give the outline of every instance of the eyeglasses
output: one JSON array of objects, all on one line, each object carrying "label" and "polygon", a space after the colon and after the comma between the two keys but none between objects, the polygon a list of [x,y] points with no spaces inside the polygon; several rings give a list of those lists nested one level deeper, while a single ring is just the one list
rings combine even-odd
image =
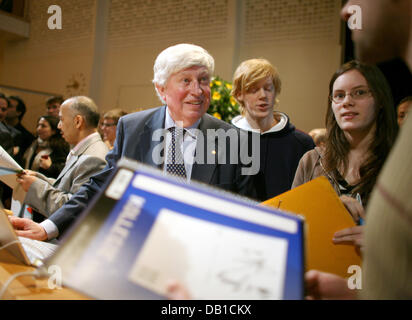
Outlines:
[{"label": "eyeglasses", "polygon": [[118,125],[115,123],[104,123],[100,125],[102,126],[100,127],[110,127]]},{"label": "eyeglasses", "polygon": [[345,99],[348,94],[350,95],[352,99],[357,100],[361,100],[371,96],[372,95],[372,91],[368,88],[356,88],[347,94],[346,92],[342,91],[337,91],[333,93],[330,97],[331,100],[336,103],[342,103]]}]

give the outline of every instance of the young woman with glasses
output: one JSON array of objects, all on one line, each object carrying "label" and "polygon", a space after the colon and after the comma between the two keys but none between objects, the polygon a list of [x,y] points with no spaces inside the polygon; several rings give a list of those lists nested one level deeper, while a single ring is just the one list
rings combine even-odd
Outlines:
[{"label": "young woman with glasses", "polygon": [[[361,224],[363,213],[380,170],[396,138],[397,128],[393,102],[390,90],[385,78],[377,67],[366,65],[356,61],[352,61],[343,65],[333,76],[329,85],[329,96],[326,117],[327,141],[324,149],[315,148],[304,155],[299,164],[292,187],[300,185],[320,176],[326,176],[352,215],[355,221]],[[338,231],[333,240],[337,244],[351,243],[358,246],[362,246],[362,226]]]}]

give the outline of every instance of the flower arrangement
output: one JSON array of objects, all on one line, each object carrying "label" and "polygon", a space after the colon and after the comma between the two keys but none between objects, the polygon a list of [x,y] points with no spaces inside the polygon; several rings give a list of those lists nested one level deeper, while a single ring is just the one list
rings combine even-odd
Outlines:
[{"label": "flower arrangement", "polygon": [[230,123],[232,119],[236,116],[240,114],[239,106],[235,99],[230,94],[232,88],[232,84],[224,80],[217,76],[212,79],[210,83],[211,91],[211,101],[210,106],[207,112],[212,115],[226,122]]}]

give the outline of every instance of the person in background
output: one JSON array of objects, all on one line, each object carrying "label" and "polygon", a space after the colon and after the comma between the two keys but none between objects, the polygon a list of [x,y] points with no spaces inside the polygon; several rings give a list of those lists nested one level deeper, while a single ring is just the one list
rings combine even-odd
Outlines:
[{"label": "person in background", "polygon": [[12,128],[10,127],[4,122],[6,118],[9,102],[6,96],[1,93],[0,94],[0,129],[1,137],[0,144],[6,152],[10,154],[13,157],[16,152],[17,154],[17,150],[18,149],[14,150],[15,145],[13,139],[12,133],[11,132]]},{"label": "person in background", "polygon": [[13,10],[13,0],[0,0],[0,10],[1,10],[11,13]]},{"label": "person in background", "polygon": [[7,123],[7,118],[8,112],[10,108],[10,100],[4,95],[0,93],[0,104],[1,108],[0,117],[0,121],[2,130],[7,131],[11,137],[10,142],[13,146],[12,150],[10,154],[18,163],[21,158],[20,153],[20,146],[22,143],[23,136],[21,132],[12,126]]},{"label": "person in background", "polygon": [[313,129],[308,133],[312,138],[316,146],[322,149],[326,146],[325,145],[327,137],[327,133],[326,128],[315,128],[317,129]]},{"label": "person in background", "polygon": [[[358,201],[366,207],[378,174],[396,138],[397,128],[390,89],[384,76],[377,67],[363,64],[357,61],[350,61],[340,67],[338,71],[332,76],[329,86],[329,101],[326,114],[326,127],[328,134],[324,150],[317,148],[305,154],[299,164],[293,184],[293,188],[321,176],[327,177],[344,203],[349,208],[355,205],[358,209],[353,213],[355,222],[359,222],[363,214],[363,208],[355,203]],[[333,240],[337,244],[345,244],[349,242],[361,247],[363,242],[362,232],[364,227],[358,226],[350,230],[346,229],[336,234]]]},{"label": "person in background", "polygon": [[66,160],[70,147],[66,141],[62,138],[60,130],[58,128],[59,119],[52,116],[45,115],[39,118],[36,130],[37,132],[37,138],[26,151],[23,157],[24,168],[39,172],[51,178],[57,178],[61,171],[65,165]]},{"label": "person in background", "polygon": [[[9,103],[7,97],[0,93],[0,145],[9,155],[13,157],[18,150],[15,146],[13,138],[11,132],[13,128],[9,127],[4,121],[6,117]],[[12,189],[4,183],[0,181],[0,203],[2,203],[5,208],[9,209],[11,204]]]},{"label": "person in background", "polygon": [[35,139],[34,135],[30,132],[23,126],[21,122],[23,118],[26,111],[26,106],[21,97],[15,96],[8,97],[10,103],[8,109],[7,113],[6,122],[9,126],[13,127],[18,130],[21,134],[21,139],[17,139],[20,140],[16,142],[19,148],[18,152],[15,156],[16,160],[22,165],[22,157],[27,149]]},{"label": "person in background", "polygon": [[[412,225],[412,198],[409,193],[412,188],[412,171],[410,167],[412,160],[412,117],[408,117],[403,125],[395,144],[391,151],[375,185],[367,210],[365,230],[365,244],[362,269],[362,290],[352,290],[348,288],[348,281],[336,275],[315,270],[308,271],[305,276],[308,299],[353,299],[357,298],[366,299],[412,299]],[[412,71],[412,31],[410,27],[412,23],[412,2],[408,0],[349,0],[340,12],[344,21],[348,21],[353,12],[348,9],[353,5],[359,5],[362,9],[362,30],[352,30],[352,37],[354,41],[357,58],[367,63],[376,63],[398,57],[402,58]]]},{"label": "person in background", "polygon": [[46,111],[49,116],[52,116],[58,118],[59,116],[60,107],[61,105],[64,101],[63,97],[59,96],[52,96],[46,100]]},{"label": "person in background", "polygon": [[267,200],[290,189],[300,158],[308,151],[315,147],[311,137],[295,128],[285,113],[273,110],[278,106],[278,99],[281,89],[281,82],[278,72],[270,62],[265,59],[250,59],[241,63],[236,70],[233,77],[232,95],[240,105],[242,114],[232,119],[232,124],[241,129],[251,132],[256,132],[260,134],[260,170],[259,177],[255,180],[260,200]]},{"label": "person in background", "polygon": [[103,136],[103,140],[108,146],[110,150],[113,149],[114,144],[116,136],[116,134],[117,124],[120,118],[121,117],[127,114],[128,113],[124,111],[121,109],[118,108],[110,110],[104,114],[102,123],[101,124],[101,129]]},{"label": "person in background", "polygon": [[401,100],[397,107],[397,120],[399,127],[401,127],[406,119],[407,115],[409,110],[412,105],[412,96],[408,96]]}]

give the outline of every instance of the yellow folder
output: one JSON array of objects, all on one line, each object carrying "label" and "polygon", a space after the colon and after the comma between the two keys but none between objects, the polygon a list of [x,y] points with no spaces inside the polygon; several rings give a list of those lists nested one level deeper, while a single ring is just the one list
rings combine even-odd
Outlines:
[{"label": "yellow folder", "polygon": [[361,259],[353,245],[337,245],[333,244],[332,239],[335,232],[347,228],[355,226],[355,223],[326,177],[320,177],[266,201],[261,204],[274,207],[282,210],[301,215],[305,218],[306,230],[306,270],[315,269],[336,274],[345,277],[349,277],[348,268],[352,265],[361,265]]}]

